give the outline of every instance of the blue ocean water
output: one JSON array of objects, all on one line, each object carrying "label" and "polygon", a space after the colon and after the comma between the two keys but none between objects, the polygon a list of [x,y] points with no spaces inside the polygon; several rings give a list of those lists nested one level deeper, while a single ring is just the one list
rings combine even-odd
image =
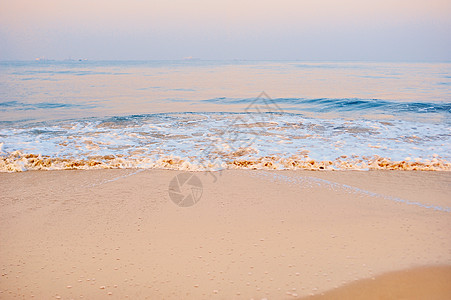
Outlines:
[{"label": "blue ocean water", "polygon": [[230,168],[297,169],[406,169],[451,170],[451,64],[400,63],[231,61],[184,60],[180,61],[132,61],[128,62],[66,61],[0,62],[0,170],[15,171],[34,169],[99,168],[163,168],[197,170]]}]

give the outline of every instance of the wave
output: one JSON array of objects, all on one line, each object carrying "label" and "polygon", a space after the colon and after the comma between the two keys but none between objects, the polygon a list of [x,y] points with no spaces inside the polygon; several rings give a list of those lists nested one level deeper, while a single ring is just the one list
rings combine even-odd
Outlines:
[{"label": "wave", "polygon": [[[312,99],[302,98],[275,98],[269,100],[278,105],[291,105],[300,110],[304,110],[318,112],[343,112],[348,111],[381,112],[394,114],[401,113],[418,113],[422,114],[429,113],[440,113],[451,114],[451,103],[443,102],[406,102],[392,101],[377,99],[345,98],[316,98]],[[207,102],[222,104],[251,104],[256,98],[247,98],[237,99],[221,97],[205,100]]]},{"label": "wave", "polygon": [[70,108],[76,108],[89,109],[97,107],[93,104],[79,104],[67,103],[49,102],[27,103],[22,102],[18,101],[5,101],[0,103],[0,110],[6,111],[7,110],[26,110],[47,109]]},{"label": "wave", "polygon": [[[206,165],[214,169],[229,168],[268,168],[343,169],[396,168],[418,170],[422,169],[447,170],[451,157],[451,131],[447,124],[422,123],[397,120],[358,120],[309,118],[298,114],[278,113],[171,113],[149,114],[28,123],[6,123],[0,126],[0,153],[4,170],[31,170],[42,167],[61,169],[76,167],[84,168],[135,167],[167,168],[166,159],[176,158],[175,168],[196,168]],[[381,158],[383,165],[375,162]]]}]

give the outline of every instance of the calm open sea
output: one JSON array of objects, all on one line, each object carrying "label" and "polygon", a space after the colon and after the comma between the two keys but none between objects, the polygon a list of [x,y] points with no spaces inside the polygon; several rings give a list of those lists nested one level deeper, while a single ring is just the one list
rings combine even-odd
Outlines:
[{"label": "calm open sea", "polygon": [[140,168],[164,168],[190,170],[215,170],[229,168],[279,169],[401,169],[451,170],[451,63],[416,63],[233,61],[214,61],[186,60],[180,61],[111,62],[67,61],[0,62],[0,171],[15,171],[37,169]]}]

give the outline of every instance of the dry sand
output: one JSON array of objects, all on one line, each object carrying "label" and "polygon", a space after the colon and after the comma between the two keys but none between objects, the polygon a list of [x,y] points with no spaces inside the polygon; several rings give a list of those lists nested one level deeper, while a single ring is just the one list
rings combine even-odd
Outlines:
[{"label": "dry sand", "polygon": [[[233,170],[216,173],[217,181],[210,174],[195,173],[203,184],[202,200],[190,207],[179,207],[169,199],[168,184],[180,172],[157,170],[91,170],[87,171],[33,171],[0,175],[0,299],[28,298],[41,299],[123,299],[127,297],[131,299],[294,299],[314,294],[332,299],[377,296],[382,299],[395,299],[405,295],[425,295],[430,299],[451,298],[450,268],[451,262],[451,173],[386,171],[362,172],[258,171]],[[387,273],[400,270],[412,270],[401,273]]]}]

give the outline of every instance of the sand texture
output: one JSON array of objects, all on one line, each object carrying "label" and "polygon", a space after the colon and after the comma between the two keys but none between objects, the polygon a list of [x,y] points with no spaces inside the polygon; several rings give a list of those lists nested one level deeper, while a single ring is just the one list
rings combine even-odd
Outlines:
[{"label": "sand texture", "polygon": [[0,299],[125,299],[295,299],[314,295],[334,299],[396,299],[402,297],[420,299],[446,299],[450,292],[451,238],[451,172],[355,171],[342,172],[231,170],[213,174],[195,173],[203,185],[201,200],[190,207],[179,207],[169,198],[168,185],[179,172],[160,170],[128,170],[33,171],[0,174]]}]

